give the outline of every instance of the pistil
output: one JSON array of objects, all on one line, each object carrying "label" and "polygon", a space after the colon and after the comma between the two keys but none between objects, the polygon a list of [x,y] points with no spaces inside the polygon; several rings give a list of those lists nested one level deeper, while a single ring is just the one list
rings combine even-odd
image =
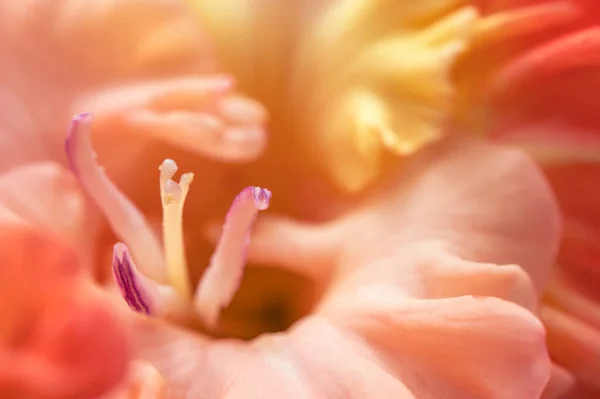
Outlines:
[{"label": "pistil", "polygon": [[180,295],[186,298],[190,298],[191,294],[183,236],[183,208],[193,177],[193,173],[187,173],[182,175],[179,183],[171,180],[178,168],[176,164],[173,160],[168,159],[163,162],[159,168],[160,172],[160,186],[162,203],[163,219],[163,239],[167,271],[170,283]]}]

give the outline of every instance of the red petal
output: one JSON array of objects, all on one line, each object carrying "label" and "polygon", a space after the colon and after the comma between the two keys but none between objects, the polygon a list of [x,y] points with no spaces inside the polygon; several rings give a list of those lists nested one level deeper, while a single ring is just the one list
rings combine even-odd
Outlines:
[{"label": "red petal", "polygon": [[90,291],[90,285],[84,282],[84,277],[74,254],[63,247],[30,231],[13,229],[0,230],[2,249],[0,256],[0,313],[2,317],[0,324],[0,396],[4,398],[85,398],[94,397],[103,393],[120,381],[126,371],[129,353],[127,342],[108,304],[98,298],[96,291]]}]

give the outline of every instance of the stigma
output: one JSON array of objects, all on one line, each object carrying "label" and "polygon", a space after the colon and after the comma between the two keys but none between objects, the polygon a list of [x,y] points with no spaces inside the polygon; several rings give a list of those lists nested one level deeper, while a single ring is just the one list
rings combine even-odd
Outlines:
[{"label": "stigma", "polygon": [[226,216],[221,236],[204,274],[194,288],[189,277],[185,249],[183,223],[184,205],[194,177],[192,173],[183,173],[177,182],[173,179],[178,170],[176,162],[170,159],[165,159],[159,167],[159,190],[162,207],[162,243],[141,212],[110,180],[96,162],[90,139],[91,116],[84,114],[74,117],[66,143],[66,149],[71,167],[81,186],[101,209],[121,242],[116,243],[113,250],[112,272],[115,283],[124,300],[131,309],[144,315],[188,322],[200,321],[208,329],[215,328],[221,310],[229,305],[239,287],[246,263],[246,250],[250,240],[251,230],[259,212],[268,208],[272,194],[268,189],[252,186],[244,188],[234,200]]}]

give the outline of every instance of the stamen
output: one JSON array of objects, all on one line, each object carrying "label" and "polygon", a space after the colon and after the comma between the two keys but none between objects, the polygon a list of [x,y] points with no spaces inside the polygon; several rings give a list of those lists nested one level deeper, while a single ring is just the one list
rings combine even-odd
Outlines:
[{"label": "stamen", "polygon": [[159,167],[160,175],[160,187],[161,199],[164,204],[165,200],[165,191],[166,183],[171,180],[174,175],[178,169],[177,165],[174,160],[169,159],[165,159]]},{"label": "stamen", "polygon": [[191,298],[191,290],[189,285],[189,281],[183,236],[183,207],[191,183],[193,179],[193,173],[187,173],[182,175],[178,184],[171,179],[177,170],[177,165],[173,160],[167,159],[159,166],[163,217],[163,237],[167,271],[171,285],[185,298]]},{"label": "stamen", "polygon": [[189,310],[188,302],[179,296],[171,287],[159,284],[143,275],[137,268],[131,257],[128,249],[126,245],[122,243],[118,243],[114,245],[113,256],[113,262],[112,267],[113,277],[120,291],[122,296],[131,309],[142,314],[160,317],[169,317],[179,319],[183,319],[187,314]]},{"label": "stamen", "polygon": [[246,252],[250,239],[250,232],[259,211],[267,209],[272,195],[269,190],[258,187],[247,187],[236,197],[226,217],[221,238],[213,255],[210,263],[203,275],[197,287],[194,299],[194,307],[208,328],[213,328],[217,322],[220,311],[230,303],[239,286],[246,260]]},{"label": "stamen", "polygon": [[143,284],[146,282],[144,276],[139,272],[130,256],[128,249],[124,243],[118,243],[114,246],[112,270],[114,279],[124,299],[131,309],[137,312],[150,315],[153,307],[152,298],[156,295],[152,295],[153,287],[149,284]]},{"label": "stamen", "polygon": [[105,215],[112,229],[118,237],[126,243],[145,275],[158,282],[166,282],[166,275],[164,265],[164,256],[161,250],[160,242],[142,214],[137,208],[110,180],[95,160],[96,156],[93,150],[90,135],[92,115],[87,112],[74,117],[70,127],[65,144],[67,156],[72,170],[82,187],[95,202]]}]

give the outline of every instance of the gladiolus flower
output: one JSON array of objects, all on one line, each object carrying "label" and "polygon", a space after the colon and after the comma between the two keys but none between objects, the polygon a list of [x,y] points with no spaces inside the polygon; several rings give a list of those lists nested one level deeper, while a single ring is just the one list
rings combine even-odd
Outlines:
[{"label": "gladiolus flower", "polygon": [[564,235],[556,269],[551,283],[546,290],[546,301],[540,313],[548,329],[549,349],[555,362],[570,372],[570,376],[563,370],[555,375],[565,383],[556,385],[556,393],[547,392],[548,397],[556,397],[570,385],[576,385],[577,392],[572,392],[570,398],[600,397],[600,387],[597,377],[600,373],[600,309],[598,292],[600,288],[600,171],[600,121],[595,93],[599,83],[600,2],[585,0],[551,1],[478,1],[484,17],[476,24],[473,47],[457,62],[455,74],[463,95],[458,108],[464,124],[493,138],[518,144],[530,150],[542,164],[558,198],[565,218]]},{"label": "gladiolus flower", "polygon": [[[543,328],[537,316],[537,291],[545,285],[557,249],[560,221],[552,193],[534,164],[521,152],[458,134],[443,138],[454,98],[450,69],[470,39],[477,16],[476,9],[455,1],[340,0],[329,2],[232,2],[195,1],[193,5],[176,0],[104,0],[95,2],[30,0],[8,3],[0,11],[3,90],[0,141],[13,151],[0,160],[7,210],[1,220],[18,220],[72,246],[98,286],[87,285],[91,293],[101,286],[134,346],[129,374],[114,369],[110,397],[194,397],[259,398],[270,397],[481,398],[539,398],[551,377],[565,371],[550,367]],[[67,160],[62,154],[65,125],[76,112],[66,143]],[[175,182],[176,161],[188,172]],[[102,364],[89,369],[102,375]]]}]

